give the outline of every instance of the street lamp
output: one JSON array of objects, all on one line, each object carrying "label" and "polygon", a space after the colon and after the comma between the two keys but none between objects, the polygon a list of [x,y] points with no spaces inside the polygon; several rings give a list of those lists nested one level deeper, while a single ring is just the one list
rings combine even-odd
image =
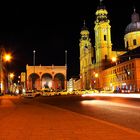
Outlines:
[{"label": "street lamp", "polygon": [[[35,52],[37,51],[33,50],[33,66],[35,67]],[[35,70],[34,68],[34,73],[35,71]]]},{"label": "street lamp", "polygon": [[116,64],[117,66],[117,58],[116,57],[112,57],[112,62]]},{"label": "street lamp", "polygon": [[10,62],[12,58],[11,55],[12,54],[7,53],[9,54],[4,54],[3,59],[4,57],[4,61],[9,62]]},{"label": "street lamp", "polygon": [[66,81],[65,86],[66,86],[65,88],[67,91],[67,50],[65,50],[65,60],[66,72],[66,79],[65,77]]},{"label": "street lamp", "polygon": [[95,75],[96,80],[97,78],[97,84],[96,88],[99,88],[100,84],[99,86],[99,74],[98,73],[94,73]]},{"label": "street lamp", "polygon": [[8,76],[8,88],[11,93],[13,90],[13,80],[15,75],[13,74],[15,73],[10,73]]},{"label": "street lamp", "polygon": [[14,73],[11,73],[9,74],[11,81],[14,77]]},{"label": "street lamp", "polygon": [[33,91],[35,88],[35,52],[37,51],[33,50],[33,60],[34,72],[32,82],[33,80]]},{"label": "street lamp", "polygon": [[4,49],[2,48],[0,48],[0,93],[2,93],[4,89],[4,85],[3,87],[4,83],[4,76],[5,78],[4,74],[3,69],[4,71],[4,66],[3,62],[10,62],[12,58],[10,53],[6,53]]},{"label": "street lamp", "polygon": [[98,76],[98,73],[95,73],[95,77],[98,78],[99,74]]}]

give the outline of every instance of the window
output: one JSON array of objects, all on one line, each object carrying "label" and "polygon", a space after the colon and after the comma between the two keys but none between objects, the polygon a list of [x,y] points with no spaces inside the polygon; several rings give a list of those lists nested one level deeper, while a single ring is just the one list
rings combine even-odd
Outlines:
[{"label": "window", "polygon": [[129,69],[131,69],[131,64],[129,64]]},{"label": "window", "polygon": [[134,63],[132,63],[132,68],[134,68]]},{"label": "window", "polygon": [[105,62],[107,62],[107,55],[105,55]]},{"label": "window", "polygon": [[106,35],[104,35],[104,41],[106,41]]},{"label": "window", "polygon": [[88,38],[85,36],[84,35],[82,39],[85,40]]},{"label": "window", "polygon": [[134,45],[138,44],[136,43],[136,39],[133,40],[133,45]]},{"label": "window", "polygon": [[129,46],[128,41],[127,40],[127,50]]}]

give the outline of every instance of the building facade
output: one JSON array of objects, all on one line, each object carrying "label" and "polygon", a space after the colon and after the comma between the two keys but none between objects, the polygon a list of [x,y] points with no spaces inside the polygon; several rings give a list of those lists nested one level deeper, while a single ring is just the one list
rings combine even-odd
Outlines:
[{"label": "building facade", "polygon": [[66,73],[66,66],[53,66],[55,65],[49,66],[31,66],[27,65],[26,68],[26,89],[29,90],[40,90],[44,89],[53,90],[61,90],[66,89],[67,76]]},{"label": "building facade", "polygon": [[90,41],[91,39],[89,37],[89,32],[86,26],[85,27],[85,23],[84,21],[84,25],[80,34],[81,34],[81,37],[79,45],[80,47],[80,73],[81,83],[82,81],[81,86],[81,88],[89,88],[90,82],[89,84],[90,74],[91,74],[90,71],[92,64],[93,54],[94,52],[92,51],[94,51]]},{"label": "building facade", "polygon": [[107,90],[117,90],[115,91],[124,90],[128,90],[133,92],[138,91],[140,90],[140,73],[139,75],[140,67],[140,58],[134,58],[136,59],[132,59],[119,64],[105,70],[101,73],[102,81],[102,87]]},{"label": "building facade", "polygon": [[[118,50],[113,51],[112,47],[111,34],[111,27],[110,22],[107,16],[109,14],[108,13],[105,6],[104,6],[102,2],[100,2],[100,4],[97,8],[95,15],[96,17],[94,29],[95,37],[95,45],[92,46],[91,40],[89,36],[90,32],[89,34],[88,28],[85,26],[85,22],[81,32],[81,36],[79,45],[80,49],[80,73],[81,89],[94,89],[92,88],[101,89],[116,90],[127,89],[131,91],[139,91],[140,87],[140,76],[138,72],[139,71],[139,67],[140,61],[139,57],[134,50],[140,47],[140,26],[139,15],[136,11],[135,8],[133,13],[131,16],[131,23],[127,26],[125,30],[124,41],[124,48],[126,48],[122,51],[118,51]],[[129,53],[132,52],[134,53]]]}]

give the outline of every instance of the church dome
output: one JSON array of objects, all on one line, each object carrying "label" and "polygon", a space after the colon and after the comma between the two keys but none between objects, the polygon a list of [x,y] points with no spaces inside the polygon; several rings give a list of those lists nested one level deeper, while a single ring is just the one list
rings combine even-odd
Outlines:
[{"label": "church dome", "polygon": [[131,17],[131,23],[127,25],[127,26],[125,30],[125,34],[126,34],[131,32],[140,31],[140,23],[139,14],[135,12],[135,10],[134,8],[134,12]]},{"label": "church dome", "polygon": [[81,35],[88,35],[89,33],[88,29],[85,24],[85,20],[84,19],[84,24],[81,31]]}]

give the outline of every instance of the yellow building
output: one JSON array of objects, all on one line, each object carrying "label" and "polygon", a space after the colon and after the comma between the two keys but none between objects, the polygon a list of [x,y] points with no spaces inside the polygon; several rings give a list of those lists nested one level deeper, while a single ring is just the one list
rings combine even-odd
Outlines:
[{"label": "yellow building", "polygon": [[[81,34],[80,45],[79,43],[80,49],[80,72],[81,84],[83,89],[98,88],[100,87],[100,80],[98,77],[102,71],[103,70],[107,68],[112,60],[113,57],[116,57],[117,53],[114,51],[112,51],[111,34],[111,28],[109,19],[107,17],[108,12],[104,6],[100,5],[97,9],[96,14],[95,12],[96,17],[94,30],[95,32],[95,45],[96,46],[92,47],[89,36],[89,32],[84,22],[84,26],[82,29]],[[98,82],[95,80],[98,79]]]},{"label": "yellow building", "polygon": [[108,12],[107,11],[104,6],[99,6],[97,9],[96,14],[95,12],[96,17],[94,30],[95,32],[95,44],[94,48],[95,46],[96,58],[95,56],[96,60],[96,65],[102,69],[104,67],[108,60],[109,61],[110,61],[112,57],[116,57],[116,56],[115,52],[112,52],[112,48],[111,35],[111,27],[109,23],[110,23],[109,19],[107,17]]},{"label": "yellow building", "polygon": [[93,47],[91,45],[91,41],[90,43],[91,40],[89,36],[89,32],[86,26],[85,27],[85,23],[84,21],[84,25],[80,34],[81,34],[81,37],[79,45],[80,47],[80,72],[81,84],[82,88],[89,88],[90,83],[89,82],[90,78],[90,74],[89,69],[91,69],[92,64],[93,52],[94,54],[93,50]]},{"label": "yellow building", "polygon": [[140,75],[138,71],[140,71],[140,58],[134,58],[136,59],[132,59],[128,61],[126,61],[124,62],[114,66],[114,67],[109,68],[103,71],[102,72],[102,87],[107,90],[120,90],[124,89],[135,92],[135,91],[139,91],[140,87]]},{"label": "yellow building", "polygon": [[[62,90],[66,89],[66,83],[67,85],[66,76],[67,76],[66,73],[66,66],[57,66],[53,65],[51,66],[32,66],[26,65],[26,89],[29,90],[35,90],[33,89],[40,90],[44,89],[55,90]],[[23,81],[25,81],[24,79]]]},{"label": "yellow building", "polygon": [[135,12],[137,11],[134,9],[134,11],[131,17],[131,23],[129,24],[128,25],[125,30],[124,43],[125,41],[125,48],[129,49],[130,50],[134,49],[140,46],[140,23],[139,14]]},{"label": "yellow building", "polygon": [[82,29],[81,34],[80,45],[79,43],[80,49],[80,72],[81,88],[84,89],[96,88],[97,89],[112,89],[110,90],[125,89],[123,88],[133,91],[138,91],[140,88],[140,76],[138,72],[139,70],[140,59],[139,58],[140,56],[136,56],[135,50],[140,47],[140,26],[139,15],[134,8],[134,12],[131,17],[131,23],[127,26],[125,30],[124,41],[125,48],[124,51],[118,52],[120,51],[113,51],[112,49],[111,34],[111,27],[110,22],[107,16],[109,14],[108,13],[104,5],[100,1],[100,5],[99,5],[95,14],[96,17],[94,30],[95,34],[95,43],[94,47],[92,47],[89,36],[89,32],[84,22],[84,26]]}]

